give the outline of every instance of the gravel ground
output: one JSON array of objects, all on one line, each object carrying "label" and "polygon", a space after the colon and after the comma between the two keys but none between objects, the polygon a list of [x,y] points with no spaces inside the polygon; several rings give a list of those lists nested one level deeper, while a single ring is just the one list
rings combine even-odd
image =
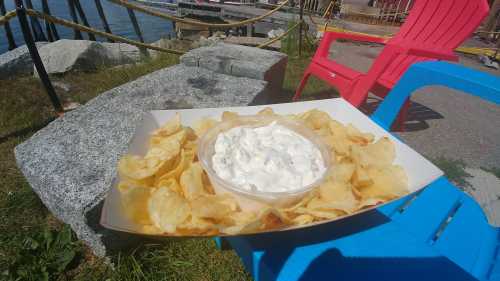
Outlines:
[{"label": "gravel ground", "polygon": [[[398,133],[402,139],[418,152],[430,158],[443,157],[449,159],[463,160],[467,167],[467,171],[473,176],[467,180],[476,191],[470,193],[482,207],[492,224],[500,226],[500,180],[490,173],[483,171],[479,167],[494,168],[500,167],[500,107],[470,95],[442,87],[431,86],[421,89],[414,93],[412,97],[413,103],[409,114],[405,132]],[[381,50],[383,46],[345,42],[333,44],[329,54],[331,58],[358,71],[366,72]],[[500,71],[484,67],[474,56],[460,55],[460,64],[500,77]]]}]

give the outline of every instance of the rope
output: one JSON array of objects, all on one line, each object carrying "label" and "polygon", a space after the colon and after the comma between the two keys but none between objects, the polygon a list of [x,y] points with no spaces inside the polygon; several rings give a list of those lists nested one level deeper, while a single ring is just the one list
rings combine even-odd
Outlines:
[{"label": "rope", "polygon": [[7,12],[5,15],[0,17],[0,25],[4,25],[6,23],[11,19],[17,16],[17,11],[15,10],[14,10]]},{"label": "rope", "polygon": [[213,24],[197,21],[190,20],[152,10],[138,5],[133,4],[127,1],[121,0],[107,0],[111,2],[125,7],[131,9],[154,16],[173,21],[194,25],[199,26],[217,28],[228,28],[242,26],[257,22],[271,15],[283,7],[290,0],[286,0],[279,5],[275,8],[264,14],[254,18],[234,23],[222,24]]},{"label": "rope", "polygon": [[279,36],[276,37],[268,41],[263,43],[263,44],[258,45],[257,48],[263,48],[270,45],[275,42],[279,40],[290,33],[293,30],[303,22],[301,21],[299,21],[285,32]]},{"label": "rope", "polygon": [[54,17],[50,15],[31,9],[25,9],[28,15],[37,17],[46,21],[58,24],[75,29],[107,38],[111,39],[115,41],[125,43],[136,46],[141,48],[145,48],[154,50],[164,52],[180,55],[186,53],[181,51],[159,47],[128,39],[124,37],[119,36],[96,30],[92,28],[59,18]]}]

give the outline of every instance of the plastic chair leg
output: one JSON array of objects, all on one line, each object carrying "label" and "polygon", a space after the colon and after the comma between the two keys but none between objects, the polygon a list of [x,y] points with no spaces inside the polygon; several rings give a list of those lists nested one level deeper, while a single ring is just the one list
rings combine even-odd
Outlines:
[{"label": "plastic chair leg", "polygon": [[404,132],[405,130],[405,123],[407,120],[409,110],[410,106],[410,100],[408,97],[405,102],[398,115],[392,127],[392,130],[395,131]]},{"label": "plastic chair leg", "polygon": [[303,90],[311,74],[309,67],[308,67],[304,73],[303,77],[300,83],[292,100],[295,101],[297,101],[300,97]]}]

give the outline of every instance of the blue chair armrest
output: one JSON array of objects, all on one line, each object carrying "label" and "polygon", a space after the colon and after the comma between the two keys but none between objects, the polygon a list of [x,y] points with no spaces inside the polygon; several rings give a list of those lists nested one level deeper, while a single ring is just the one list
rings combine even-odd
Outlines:
[{"label": "blue chair armrest", "polygon": [[492,75],[478,71],[456,64],[439,61],[432,61],[413,64],[406,72],[390,92],[372,115],[371,118],[386,130],[389,130],[404,102],[410,97],[413,92],[422,87],[436,85],[449,87],[481,98],[496,104],[500,104],[500,79]]}]

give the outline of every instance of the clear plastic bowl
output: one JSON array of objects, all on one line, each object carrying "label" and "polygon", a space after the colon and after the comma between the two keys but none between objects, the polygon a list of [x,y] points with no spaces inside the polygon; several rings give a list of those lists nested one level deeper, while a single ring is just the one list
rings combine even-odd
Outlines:
[{"label": "clear plastic bowl", "polygon": [[[326,146],[314,132],[301,123],[278,116],[267,116],[254,115],[250,116],[242,116],[226,121],[222,122],[215,127],[206,132],[199,141],[198,148],[198,159],[208,175],[216,193],[218,194],[231,193],[238,201],[242,210],[257,210],[267,205],[278,207],[286,207],[298,201],[310,191],[321,184],[324,180],[330,168],[330,153]],[[326,168],[324,173],[314,182],[297,190],[286,192],[273,192],[249,191],[238,188],[231,183],[219,177],[212,166],[212,159],[215,152],[214,147],[216,139],[220,132],[224,132],[232,128],[241,126],[250,127],[260,127],[268,125],[274,121],[283,126],[301,135],[313,143],[319,150],[321,154]]]}]

